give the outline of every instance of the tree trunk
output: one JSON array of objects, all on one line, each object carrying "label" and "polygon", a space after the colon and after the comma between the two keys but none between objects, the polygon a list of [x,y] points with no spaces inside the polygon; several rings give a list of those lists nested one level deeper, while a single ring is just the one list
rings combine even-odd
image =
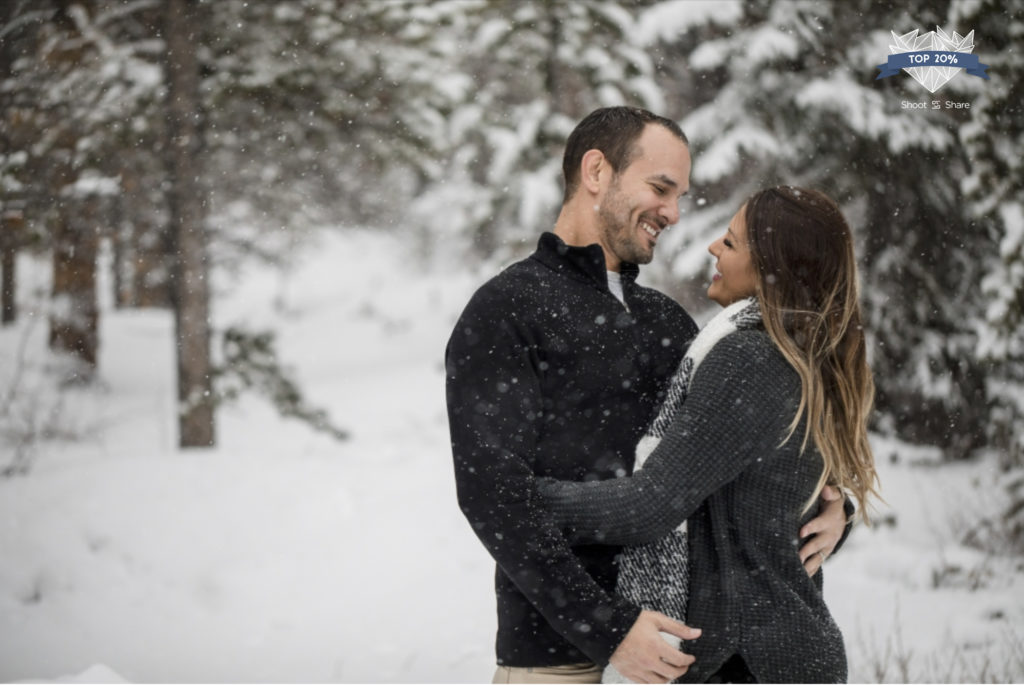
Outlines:
[{"label": "tree trunk", "polygon": [[98,333],[98,307],[96,285],[96,262],[98,250],[97,207],[98,200],[94,198],[64,198],[54,228],[52,301],[49,342],[52,349],[70,354],[81,363],[68,381],[89,381],[96,369],[99,338]]},{"label": "tree trunk", "polygon": [[[21,232],[23,222],[21,215],[7,210],[10,193],[4,192],[0,197],[0,205],[4,210],[0,223],[0,293],[0,326],[14,323],[17,315],[15,298],[16,284],[16,238]],[[0,154],[8,155],[14,152],[11,133],[13,116],[8,113],[13,106],[14,97],[5,87],[0,94]],[[11,37],[0,41],[0,82],[5,82],[10,78],[16,54]],[[0,26],[8,26],[16,14],[15,3],[9,2],[0,5]]]},{"label": "tree trunk", "polygon": [[0,324],[5,325],[13,323],[17,318],[16,298],[16,265],[17,241],[22,229],[23,220],[20,213],[10,212],[5,212],[0,222],[0,270],[0,317]]},{"label": "tree trunk", "polygon": [[121,176],[125,194],[124,210],[117,238],[116,260],[118,267],[118,300],[122,307],[140,307],[173,308],[173,300],[170,289],[174,260],[174,239],[168,239],[168,228],[162,211],[167,200],[153,191],[154,180],[149,176],[143,160],[137,160],[121,169]]},{"label": "tree trunk", "polygon": [[195,0],[168,0],[164,6],[166,53],[166,70],[168,85],[168,125],[170,173],[169,206],[177,260],[172,278],[176,328],[179,405],[179,443],[181,447],[207,447],[215,444],[210,349],[209,304],[203,201],[198,180],[200,175],[199,148],[200,141],[199,68],[195,52],[197,36]]}]

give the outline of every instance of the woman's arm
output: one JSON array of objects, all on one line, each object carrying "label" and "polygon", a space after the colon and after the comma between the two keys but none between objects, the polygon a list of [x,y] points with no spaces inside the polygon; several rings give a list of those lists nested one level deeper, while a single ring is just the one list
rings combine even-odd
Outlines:
[{"label": "woman's arm", "polygon": [[734,333],[721,340],[698,367],[683,408],[641,470],[628,478],[582,483],[541,478],[539,490],[553,514],[574,541],[610,544],[641,544],[658,539],[677,527],[712,493],[739,475],[753,460],[770,458],[787,431],[799,398],[799,378],[763,332],[747,331]]}]

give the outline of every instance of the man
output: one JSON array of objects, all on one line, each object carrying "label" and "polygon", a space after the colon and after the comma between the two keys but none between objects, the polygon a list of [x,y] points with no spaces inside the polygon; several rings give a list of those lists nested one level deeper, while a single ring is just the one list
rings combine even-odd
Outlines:
[{"label": "man", "polygon": [[[659,613],[643,610],[614,595],[616,547],[603,546],[569,547],[559,530],[552,526],[537,497],[534,479],[539,476],[579,480],[618,477],[631,472],[635,445],[656,414],[671,376],[698,328],[690,316],[669,297],[635,283],[639,264],[650,263],[660,234],[679,219],[679,199],[688,191],[691,161],[686,137],[674,122],[637,108],[616,107],[597,110],[584,119],[570,135],[563,161],[566,194],[553,232],[541,236],[536,253],[507,269],[477,290],[455,327],[446,352],[448,410],[459,503],[475,532],[495,559],[498,618],[496,682],[599,682],[601,668],[610,662],[626,677],[639,682],[667,682],[683,674],[693,659],[665,643],[659,631],[692,640],[700,633]],[[829,508],[835,522],[829,530],[842,529],[842,506]],[[821,534],[822,559],[838,539]]]}]

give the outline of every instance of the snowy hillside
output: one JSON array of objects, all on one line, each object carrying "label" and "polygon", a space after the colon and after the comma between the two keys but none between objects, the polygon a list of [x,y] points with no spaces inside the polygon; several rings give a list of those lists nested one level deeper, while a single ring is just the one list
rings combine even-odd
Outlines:
[{"label": "snowy hillside", "polygon": [[[252,397],[219,412],[217,449],[182,453],[175,448],[172,322],[169,312],[114,311],[104,302],[99,383],[89,388],[51,389],[57,361],[45,354],[45,264],[22,261],[22,315],[17,325],[0,330],[0,401],[15,400],[0,429],[0,468],[14,456],[19,434],[61,433],[32,451],[29,474],[0,480],[0,680],[178,682],[485,682],[493,671],[492,565],[455,505],[444,402],[442,354],[454,318],[483,276],[450,263],[427,268],[393,234],[349,231],[326,237],[292,271],[254,270],[237,283],[225,283],[213,310],[218,327],[238,323],[277,329],[282,359],[295,370],[312,402],[327,409],[353,437],[342,444],[277,415],[265,401]],[[932,452],[880,440],[876,444],[886,501],[875,530],[859,529],[826,568],[826,594],[846,637],[853,681],[1024,681],[1024,598],[1021,560],[969,549],[957,543],[969,524],[1000,506],[1002,493],[992,487],[994,468],[986,462],[939,467]]]}]

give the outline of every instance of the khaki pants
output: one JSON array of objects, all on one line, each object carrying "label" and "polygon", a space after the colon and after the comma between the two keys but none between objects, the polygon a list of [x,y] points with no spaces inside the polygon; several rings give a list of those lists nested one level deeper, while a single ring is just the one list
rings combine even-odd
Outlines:
[{"label": "khaki pants", "polygon": [[498,666],[492,682],[496,684],[521,683],[600,683],[603,669],[592,663],[585,663],[561,666],[533,667],[514,667]]}]

